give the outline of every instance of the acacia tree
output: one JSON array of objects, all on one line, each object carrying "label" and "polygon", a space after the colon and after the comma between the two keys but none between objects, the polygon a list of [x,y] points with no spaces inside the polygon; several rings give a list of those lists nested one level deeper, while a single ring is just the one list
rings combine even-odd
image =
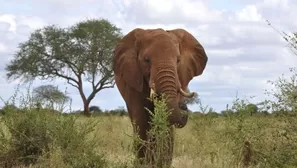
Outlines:
[{"label": "acacia tree", "polygon": [[[19,49],[14,56],[14,59],[6,66],[7,76],[8,79],[21,79],[26,82],[38,78],[42,80],[52,80],[58,78],[66,80],[68,84],[78,89],[84,105],[84,114],[88,115],[89,104],[98,92],[104,89],[114,87],[114,81],[112,67],[112,53],[117,41],[122,37],[121,29],[118,28],[105,19],[97,20],[93,19],[80,22],[68,28],[62,28],[56,25],[47,26],[41,29],[34,31],[30,36],[28,41],[19,44]],[[83,88],[85,81],[91,84],[92,91],[87,97]]]},{"label": "acacia tree", "polygon": [[55,105],[57,106],[61,106],[61,108],[59,108],[61,111],[63,105],[70,100],[70,97],[58,89],[59,88],[52,85],[42,85],[33,89],[33,98],[36,103],[48,106],[53,109],[55,109]]}]

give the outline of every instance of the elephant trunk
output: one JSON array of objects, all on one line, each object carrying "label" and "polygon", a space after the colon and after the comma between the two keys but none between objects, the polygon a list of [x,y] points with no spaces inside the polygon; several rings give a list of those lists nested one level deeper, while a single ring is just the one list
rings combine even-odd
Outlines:
[{"label": "elephant trunk", "polygon": [[179,128],[181,128],[185,126],[187,122],[188,118],[188,115],[182,110],[180,108],[178,93],[179,93],[180,89],[177,73],[174,67],[171,67],[167,65],[166,68],[163,64],[163,66],[157,67],[156,75],[154,79],[154,87],[156,88],[152,88],[152,90],[151,95],[153,91],[157,92],[157,94],[163,94],[166,96],[167,100],[167,106],[168,110],[170,110],[171,114],[169,116],[169,123],[170,125],[174,125]]},{"label": "elephant trunk", "polygon": [[167,105],[167,106],[169,110],[172,109],[171,114],[169,117],[169,121],[170,125],[175,125],[175,127],[180,128],[184,127],[186,124],[188,120],[188,116],[186,111],[184,111],[181,109],[180,108],[179,103],[175,101],[168,100]]}]

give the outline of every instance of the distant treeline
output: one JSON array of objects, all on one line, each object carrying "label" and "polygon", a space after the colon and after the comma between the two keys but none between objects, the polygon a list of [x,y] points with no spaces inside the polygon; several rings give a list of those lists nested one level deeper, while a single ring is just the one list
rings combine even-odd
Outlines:
[{"label": "distant treeline", "polygon": [[[91,115],[111,115],[124,116],[128,115],[127,111],[122,107],[116,108],[117,109],[107,110],[102,110],[97,106],[90,106],[89,110]],[[6,111],[10,110],[9,111],[21,112],[25,112],[29,109],[27,108],[21,108],[17,107],[14,105],[6,105],[0,109],[0,114],[5,114],[5,110]],[[61,113],[60,111],[54,109],[46,108],[30,108],[30,110],[34,110],[45,111],[56,113]],[[83,114],[83,110],[76,110],[66,113],[62,113],[65,114],[65,115],[72,114]]]},{"label": "distant treeline", "polygon": [[[189,114],[190,112],[192,116],[202,116],[217,117],[222,116],[226,117],[231,116],[260,116],[258,115],[265,116],[295,116],[296,113],[292,111],[286,111],[282,110],[269,112],[265,110],[261,110],[254,104],[249,104],[240,108],[234,109],[227,109],[220,112],[213,111],[211,107],[207,112],[195,111],[189,111]],[[96,106],[90,106],[89,109],[90,115],[101,116],[128,116],[128,114],[127,110],[123,107],[119,107],[115,109],[107,110],[102,110],[100,107]],[[14,105],[7,105],[0,109],[0,114],[4,115],[6,110],[12,110],[16,112],[25,112],[29,109],[25,108],[19,108]],[[56,113],[61,113],[60,111],[48,108],[30,108],[35,110],[36,109],[40,111],[46,111]],[[83,110],[75,110],[67,113],[63,113],[64,115],[83,114]]]}]

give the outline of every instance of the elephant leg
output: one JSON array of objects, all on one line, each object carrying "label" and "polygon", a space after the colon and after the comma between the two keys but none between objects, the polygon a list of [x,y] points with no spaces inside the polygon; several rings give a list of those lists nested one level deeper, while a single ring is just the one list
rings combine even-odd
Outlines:
[{"label": "elephant leg", "polygon": [[[147,132],[149,129],[149,121],[148,123],[149,115],[144,111],[146,110],[139,110],[137,111],[134,107],[133,109],[129,108],[130,111],[132,115],[131,114],[131,120],[133,127],[134,136],[138,136],[134,138],[134,150],[136,155],[137,161],[136,159],[136,164],[140,164],[141,165],[147,162],[146,159],[147,159],[146,155],[147,151],[147,142],[148,138],[147,136]],[[137,115],[133,115],[134,114],[139,114]]]},{"label": "elephant leg", "polygon": [[[145,116],[139,116],[136,118],[133,117],[132,121],[134,134],[138,136],[138,139],[139,137],[141,141],[147,141],[147,136],[146,132],[147,132],[149,128],[149,124],[147,122],[147,117]],[[136,139],[137,147],[137,155],[139,158],[143,158],[145,155],[145,146],[140,144],[143,142],[138,142],[138,144]]]},{"label": "elephant leg", "polygon": [[128,85],[127,84],[124,79],[120,76],[115,75],[115,81],[119,91],[124,100],[125,101],[130,120],[131,120],[133,128],[133,132],[135,136],[139,136],[135,138],[133,138],[134,142],[134,150],[136,150],[136,157],[139,158],[144,158],[145,154],[145,146],[141,145],[142,144],[138,142],[138,137],[142,141],[146,141],[147,139],[146,131],[148,130],[149,122],[148,124],[149,117],[147,112],[145,111],[144,106],[144,101],[143,94],[137,91]]}]

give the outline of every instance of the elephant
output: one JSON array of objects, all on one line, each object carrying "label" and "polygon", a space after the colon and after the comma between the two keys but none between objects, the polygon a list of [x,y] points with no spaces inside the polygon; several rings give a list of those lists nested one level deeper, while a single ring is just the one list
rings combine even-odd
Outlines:
[{"label": "elephant", "polygon": [[[183,102],[185,98],[193,97],[195,92],[188,92],[188,84],[193,78],[202,74],[208,61],[208,57],[203,47],[192,34],[185,30],[180,28],[169,30],[165,30],[161,28],[151,29],[135,28],[119,40],[113,52],[113,68],[115,83],[120,94],[124,100],[127,108],[128,114],[132,122],[134,133],[140,137],[143,141],[147,141],[147,132],[150,128],[150,115],[146,109],[153,111],[155,105],[148,99],[154,95],[164,94],[167,98],[166,105],[172,111],[168,118],[169,127],[183,128],[187,124],[188,118],[188,114],[182,112],[188,109]],[[147,148],[140,144],[138,147],[137,158],[144,158]],[[172,161],[173,143],[171,143],[171,147],[170,156]]]}]

